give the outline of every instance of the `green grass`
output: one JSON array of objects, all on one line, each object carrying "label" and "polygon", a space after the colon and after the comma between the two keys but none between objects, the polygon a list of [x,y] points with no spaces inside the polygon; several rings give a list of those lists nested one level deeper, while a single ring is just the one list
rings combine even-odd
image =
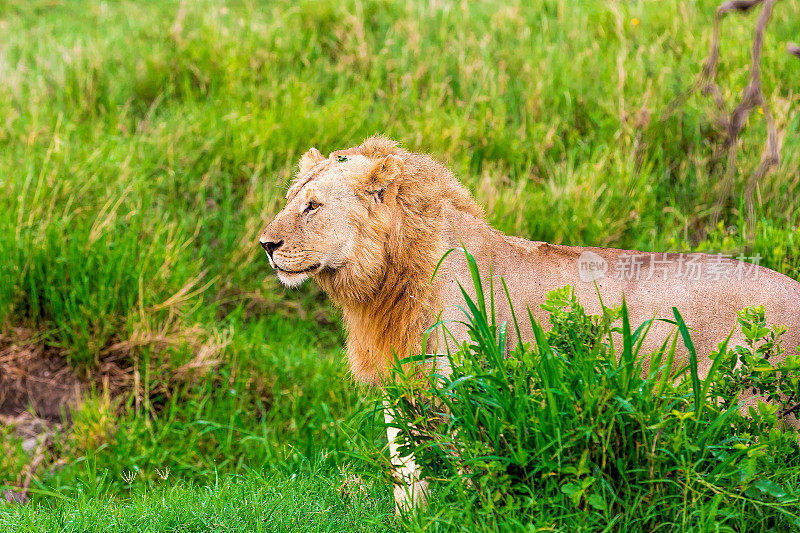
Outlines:
[{"label": "green grass", "polygon": [[[713,156],[722,139],[712,101],[696,93],[669,115],[668,106],[691,86],[707,53],[715,2],[570,2],[563,0],[506,3],[296,2],[116,2],[9,0],[0,5],[0,327],[30,329],[85,376],[95,376],[99,364],[111,357],[139,371],[118,397],[105,399],[101,383],[69,436],[58,439],[44,467],[61,457],[68,461],[55,470],[44,469],[33,486],[77,499],[37,496],[30,510],[0,510],[0,520],[61,528],[49,518],[51,506],[105,519],[157,510],[162,483],[155,470],[169,467],[187,512],[213,500],[215,479],[229,483],[225,499],[273,474],[287,492],[311,490],[343,468],[358,471],[386,505],[391,489],[368,478],[376,463],[355,436],[370,428],[372,392],[353,383],[347,373],[339,315],[313,285],[290,291],[279,287],[257,243],[258,233],[278,208],[298,157],[312,145],[327,153],[380,132],[447,162],[486,208],[489,221],[501,230],[535,240],[656,250],[693,250],[760,253],[764,264],[799,279],[800,117],[796,87],[797,61],[783,51],[796,34],[800,3],[790,0],[777,4],[764,47],[764,87],[782,136],[782,164],[758,186],[755,233],[748,233],[741,190],[758,163],[765,134],[764,117],[754,112],[743,134],[732,198],[723,199],[722,223],[710,223],[725,165]],[[724,20],[719,84],[730,107],[747,81],[753,14]],[[15,482],[27,461],[19,441],[2,432],[0,481]],[[76,497],[88,469],[107,480],[98,498]],[[362,510],[331,501],[322,490],[316,503],[354,517]],[[139,471],[130,488],[121,473]],[[392,527],[391,520],[378,519],[374,528]],[[278,500],[261,491],[264,505]]]},{"label": "green grass", "polygon": [[90,497],[80,495],[73,499],[58,500],[37,509],[23,509],[17,515],[0,514],[0,527],[7,533],[51,531],[73,532],[126,531],[152,532],[161,531],[231,531],[250,532],[273,531],[339,532],[386,531],[394,520],[392,503],[384,491],[351,475],[310,473],[298,477],[286,474],[260,475],[252,473],[235,478],[229,477],[206,486],[165,481],[148,491],[132,490],[119,497]]}]

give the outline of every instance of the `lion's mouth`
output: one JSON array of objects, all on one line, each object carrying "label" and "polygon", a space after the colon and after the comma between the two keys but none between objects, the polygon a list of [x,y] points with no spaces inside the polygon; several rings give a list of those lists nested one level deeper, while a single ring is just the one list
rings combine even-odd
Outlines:
[{"label": "lion's mouth", "polygon": [[320,263],[316,263],[307,268],[300,270],[291,270],[285,269],[275,265],[276,270],[283,273],[290,274],[303,274],[312,272],[320,268],[321,264]]}]

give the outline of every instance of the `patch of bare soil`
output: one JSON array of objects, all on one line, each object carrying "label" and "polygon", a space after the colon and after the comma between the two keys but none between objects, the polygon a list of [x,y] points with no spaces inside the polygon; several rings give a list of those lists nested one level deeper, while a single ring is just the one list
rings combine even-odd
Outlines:
[{"label": "patch of bare soil", "polygon": [[64,357],[55,350],[37,341],[30,331],[17,327],[11,335],[0,335],[0,417],[17,417],[30,409],[35,416],[44,421],[54,423],[65,421],[69,423],[71,410],[77,407],[83,385],[67,363]]},{"label": "patch of bare soil", "polygon": [[[30,457],[30,461],[12,484],[0,479],[0,485],[14,485],[17,490],[0,490],[0,502],[17,503],[27,503],[27,490],[37,470],[53,447],[55,437],[65,434],[72,421],[72,411],[80,406],[81,399],[91,386],[90,382],[80,379],[59,350],[48,346],[30,330],[23,328],[15,328],[7,333],[0,333],[0,428],[7,428],[22,439],[22,448]],[[93,377],[108,388],[109,384],[117,391],[121,390],[132,381],[132,371],[120,366],[110,353]]]},{"label": "patch of bare soil", "polygon": [[31,456],[31,460],[13,484],[18,490],[5,489],[0,492],[0,502],[23,504],[28,501],[27,490],[35,472],[44,459],[47,451],[52,445],[53,434],[62,430],[65,424],[70,424],[71,410],[77,407],[83,386],[64,358],[56,351],[40,342],[31,331],[18,327],[8,334],[0,334],[0,427],[8,427],[23,440],[22,449]]}]

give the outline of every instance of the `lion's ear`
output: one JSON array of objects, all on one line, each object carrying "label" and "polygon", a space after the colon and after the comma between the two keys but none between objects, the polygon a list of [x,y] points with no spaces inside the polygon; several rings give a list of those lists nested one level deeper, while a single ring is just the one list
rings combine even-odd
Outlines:
[{"label": "lion's ear", "polygon": [[325,159],[323,155],[316,148],[312,147],[301,158],[299,164],[299,171],[301,175],[307,172],[312,168]]},{"label": "lion's ear", "polygon": [[399,186],[404,166],[402,159],[395,155],[388,155],[380,160],[375,166],[371,172],[367,181],[366,188],[366,192],[372,196],[376,202],[383,202],[387,192],[396,193]]}]

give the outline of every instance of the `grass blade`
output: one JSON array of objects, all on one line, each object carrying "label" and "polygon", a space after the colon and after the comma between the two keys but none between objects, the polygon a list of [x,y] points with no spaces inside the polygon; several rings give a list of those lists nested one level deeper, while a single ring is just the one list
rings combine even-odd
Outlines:
[{"label": "grass blade", "polygon": [[699,421],[704,405],[701,396],[702,390],[699,377],[698,368],[698,357],[692,340],[689,334],[688,328],[677,308],[673,307],[673,311],[683,342],[689,353],[689,367],[691,376],[693,393],[695,403],[696,417]]}]

